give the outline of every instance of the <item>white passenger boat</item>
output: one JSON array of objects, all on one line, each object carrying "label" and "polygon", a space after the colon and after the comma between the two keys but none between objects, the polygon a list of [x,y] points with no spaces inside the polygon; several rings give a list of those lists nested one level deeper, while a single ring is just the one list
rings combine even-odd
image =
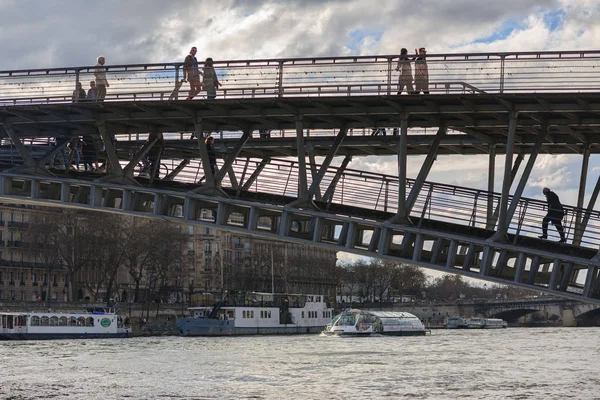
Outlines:
[{"label": "white passenger boat", "polygon": [[485,318],[469,318],[467,321],[467,328],[470,329],[483,329],[485,326]]},{"label": "white passenger boat", "polygon": [[98,338],[106,338],[127,337],[131,336],[131,329],[123,324],[122,319],[116,314],[114,309],[108,308],[92,308],[80,313],[36,312],[0,312],[0,340],[53,339]]},{"label": "white passenger boat", "polygon": [[427,331],[420,319],[414,315],[406,312],[384,311],[369,311],[356,309],[352,309],[343,312],[336,316],[326,328],[323,333],[330,335],[350,335],[363,336],[375,334],[402,336],[408,336],[425,335]]},{"label": "white passenger boat", "polygon": [[446,329],[463,329],[467,328],[468,320],[467,318],[457,317],[449,317],[447,320],[446,325]]},{"label": "white passenger boat", "polygon": [[259,293],[247,293],[231,294],[223,301],[214,306],[190,307],[191,317],[177,318],[177,328],[182,336],[214,336],[237,335],[317,333],[321,332],[333,316],[333,309],[329,307],[323,295],[306,295]]},{"label": "white passenger boat", "polygon": [[507,328],[507,322],[501,319],[493,318],[486,318],[485,320],[484,329],[496,329]]}]

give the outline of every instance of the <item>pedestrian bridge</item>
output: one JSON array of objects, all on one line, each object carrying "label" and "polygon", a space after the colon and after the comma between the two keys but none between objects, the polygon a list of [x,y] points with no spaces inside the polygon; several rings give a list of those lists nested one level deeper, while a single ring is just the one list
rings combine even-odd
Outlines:
[{"label": "pedestrian bridge", "polygon": [[[103,103],[72,102],[71,93],[76,83],[91,79],[93,67],[13,71],[0,71],[0,120],[5,134],[0,147],[0,195],[5,201],[123,213],[215,227],[275,240],[307,243],[338,251],[393,260],[500,283],[516,285],[579,300],[600,303],[600,214],[595,208],[600,178],[586,206],[584,202],[589,157],[599,152],[600,82],[592,78],[600,64],[600,52],[581,52],[428,55],[431,95],[397,95],[396,56],[353,57],[308,59],[226,61],[214,64],[224,85],[217,100],[178,101],[181,64],[108,66],[109,94]],[[545,203],[521,196],[538,154],[581,154],[582,164],[578,205],[567,207],[566,226],[568,245],[537,240]],[[471,154],[489,154],[488,188],[483,190],[426,181],[438,154],[453,154],[457,161]],[[91,137],[98,146],[94,157],[110,166],[100,173],[57,169],[51,161],[74,136]],[[350,169],[351,157],[395,155],[399,172],[394,176]],[[212,132],[217,139],[218,172],[213,177],[203,137]],[[426,156],[415,180],[406,177],[407,160],[413,155]],[[494,186],[496,154],[505,154],[502,188],[498,192]],[[150,175],[139,176],[141,162],[151,154],[154,160]],[[372,135],[376,130],[387,129],[388,136]]]}]

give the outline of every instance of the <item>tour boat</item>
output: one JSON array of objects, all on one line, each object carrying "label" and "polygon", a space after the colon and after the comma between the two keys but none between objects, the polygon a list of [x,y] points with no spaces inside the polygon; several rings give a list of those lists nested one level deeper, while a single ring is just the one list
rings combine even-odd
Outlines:
[{"label": "tour boat", "polygon": [[427,330],[423,324],[417,316],[406,312],[386,311],[369,311],[356,309],[352,309],[343,312],[336,316],[326,328],[323,333],[330,335],[345,335],[366,336],[374,334],[401,336],[410,336],[425,335]]},{"label": "tour boat", "polygon": [[496,329],[507,328],[507,322],[501,319],[493,318],[486,318],[485,320],[484,329]]},{"label": "tour boat", "polygon": [[485,318],[471,318],[467,319],[467,329],[483,329],[485,326]]},{"label": "tour boat", "polygon": [[447,319],[446,328],[449,329],[490,329],[507,328],[507,322],[501,319],[493,318],[474,318],[451,317]]},{"label": "tour boat", "polygon": [[238,335],[315,333],[321,332],[333,316],[333,309],[329,307],[323,295],[304,295],[260,293],[253,292],[230,295],[224,300],[213,306],[190,307],[191,316],[177,319],[177,327],[181,336],[215,336]]},{"label": "tour boat", "polygon": [[449,317],[447,320],[446,325],[446,329],[462,329],[467,328],[468,323],[468,319],[460,317]]},{"label": "tour boat", "polygon": [[114,309],[108,308],[91,308],[84,312],[76,313],[42,312],[0,312],[0,340],[55,339],[104,338],[131,337],[131,329],[123,324],[122,319],[116,314]]}]

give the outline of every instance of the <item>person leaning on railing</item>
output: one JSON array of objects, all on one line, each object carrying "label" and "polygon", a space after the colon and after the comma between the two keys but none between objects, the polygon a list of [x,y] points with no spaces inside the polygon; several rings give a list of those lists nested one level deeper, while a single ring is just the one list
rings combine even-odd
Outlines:
[{"label": "person leaning on railing", "polygon": [[102,102],[106,95],[106,88],[110,86],[107,80],[106,75],[106,68],[102,66],[105,64],[105,57],[100,55],[97,59],[97,64],[94,72],[97,91],[97,101]]}]

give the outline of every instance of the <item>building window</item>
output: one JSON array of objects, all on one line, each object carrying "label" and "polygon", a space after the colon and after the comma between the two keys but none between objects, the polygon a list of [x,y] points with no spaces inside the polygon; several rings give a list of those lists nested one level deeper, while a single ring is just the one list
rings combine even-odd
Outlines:
[{"label": "building window", "polygon": [[203,230],[203,234],[207,235],[211,235],[211,228],[209,227],[204,227]]},{"label": "building window", "polygon": [[207,252],[211,252],[211,244],[210,242],[206,242],[204,248],[205,246],[204,251]]},{"label": "building window", "polygon": [[194,233],[194,226],[190,226],[192,225],[188,226],[188,234],[193,235]]}]

